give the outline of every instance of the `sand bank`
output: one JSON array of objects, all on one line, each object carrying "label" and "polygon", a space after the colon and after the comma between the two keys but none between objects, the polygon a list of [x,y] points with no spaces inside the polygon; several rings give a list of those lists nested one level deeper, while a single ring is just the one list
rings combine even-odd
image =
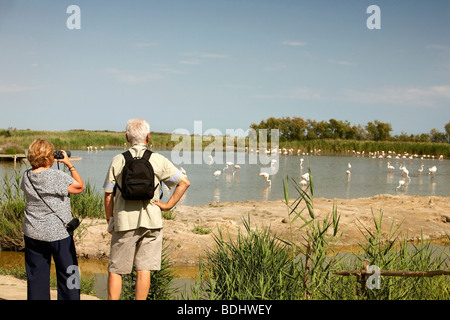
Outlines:
[{"label": "sand bank", "polygon": [[[347,250],[352,247],[357,248],[358,242],[364,242],[364,237],[361,231],[365,227],[370,230],[374,229],[373,217],[378,218],[381,209],[383,213],[383,229],[388,232],[393,220],[396,225],[400,224],[399,232],[405,235],[411,241],[419,239],[423,235],[425,239],[446,239],[450,232],[450,197],[383,195],[379,195],[369,198],[347,199],[332,199],[318,198],[314,199],[314,207],[316,216],[320,219],[331,212],[334,203],[341,217],[340,224],[343,235],[337,244]],[[189,206],[179,205],[174,210],[175,220],[164,220],[164,238],[170,247],[170,259],[177,265],[193,265],[198,264],[198,260],[205,250],[213,247],[214,241],[211,234],[203,235],[194,233],[193,229],[198,226],[216,233],[219,227],[226,234],[236,236],[239,228],[243,229],[242,219],[250,217],[251,227],[270,227],[271,232],[283,238],[289,238],[288,210],[283,200],[261,202],[255,201],[211,203],[203,206]],[[106,221],[96,219],[84,219],[83,224],[86,228],[81,239],[76,239],[77,252],[81,257],[95,259],[107,259],[109,254],[110,235],[106,230]],[[301,239],[301,232],[295,232],[295,238]],[[300,226],[300,221],[296,221],[293,226]]]}]

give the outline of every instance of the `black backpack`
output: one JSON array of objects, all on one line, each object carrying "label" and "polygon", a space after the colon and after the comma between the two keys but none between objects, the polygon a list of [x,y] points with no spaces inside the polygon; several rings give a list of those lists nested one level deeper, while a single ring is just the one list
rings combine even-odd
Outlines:
[{"label": "black backpack", "polygon": [[122,196],[125,200],[149,200],[153,198],[155,191],[159,184],[159,182],[155,187],[154,178],[154,171],[152,166],[149,161],[152,151],[146,150],[142,158],[133,158],[129,150],[121,154],[125,157],[125,165],[122,172],[122,182],[120,187],[116,180],[116,185],[121,192]]}]

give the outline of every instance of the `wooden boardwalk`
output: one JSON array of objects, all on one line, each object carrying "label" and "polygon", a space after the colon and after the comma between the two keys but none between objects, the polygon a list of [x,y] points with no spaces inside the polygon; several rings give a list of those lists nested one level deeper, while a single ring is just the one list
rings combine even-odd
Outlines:
[{"label": "wooden boardwalk", "polygon": [[13,155],[7,154],[0,154],[0,161],[12,161],[17,162],[15,161],[20,161],[27,158],[28,157],[24,154],[17,154]]},{"label": "wooden boardwalk", "polygon": [[[17,154],[13,155],[5,154],[0,154],[0,161],[11,161],[15,162],[25,160],[27,159],[27,156],[24,154]],[[72,161],[81,161],[82,159],[82,158],[77,156],[74,156],[70,157],[71,162]]]}]

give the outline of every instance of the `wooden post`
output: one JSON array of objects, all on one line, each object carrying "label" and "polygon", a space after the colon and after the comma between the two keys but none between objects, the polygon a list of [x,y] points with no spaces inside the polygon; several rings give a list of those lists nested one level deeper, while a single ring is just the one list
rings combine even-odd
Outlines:
[{"label": "wooden post", "polygon": [[361,271],[360,281],[361,287],[361,295],[364,296],[365,296],[366,292],[366,284],[368,277],[368,276],[367,272],[370,265],[370,261],[367,259],[365,259],[363,263],[363,267]]}]

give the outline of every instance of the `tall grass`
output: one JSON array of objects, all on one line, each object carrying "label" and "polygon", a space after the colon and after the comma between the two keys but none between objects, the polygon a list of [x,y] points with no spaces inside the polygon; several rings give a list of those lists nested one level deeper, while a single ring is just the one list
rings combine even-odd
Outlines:
[{"label": "tall grass", "polygon": [[23,216],[26,202],[23,193],[20,188],[21,178],[22,174],[16,170],[13,177],[10,177],[6,172],[1,182],[0,195],[0,246],[5,249],[18,250],[23,249],[24,245],[23,240],[23,236],[21,230],[23,222]]},{"label": "tall grass", "polygon": [[255,230],[250,228],[250,221],[244,220],[245,232],[240,232],[236,241],[225,238],[220,230],[214,237],[216,244],[214,251],[206,251],[207,259],[200,261],[200,273],[195,285],[192,290],[191,296],[195,299],[215,299],[219,300],[238,299],[252,300],[257,299],[298,299],[302,283],[298,271],[291,262],[291,251],[290,247],[272,236],[269,229]]}]

